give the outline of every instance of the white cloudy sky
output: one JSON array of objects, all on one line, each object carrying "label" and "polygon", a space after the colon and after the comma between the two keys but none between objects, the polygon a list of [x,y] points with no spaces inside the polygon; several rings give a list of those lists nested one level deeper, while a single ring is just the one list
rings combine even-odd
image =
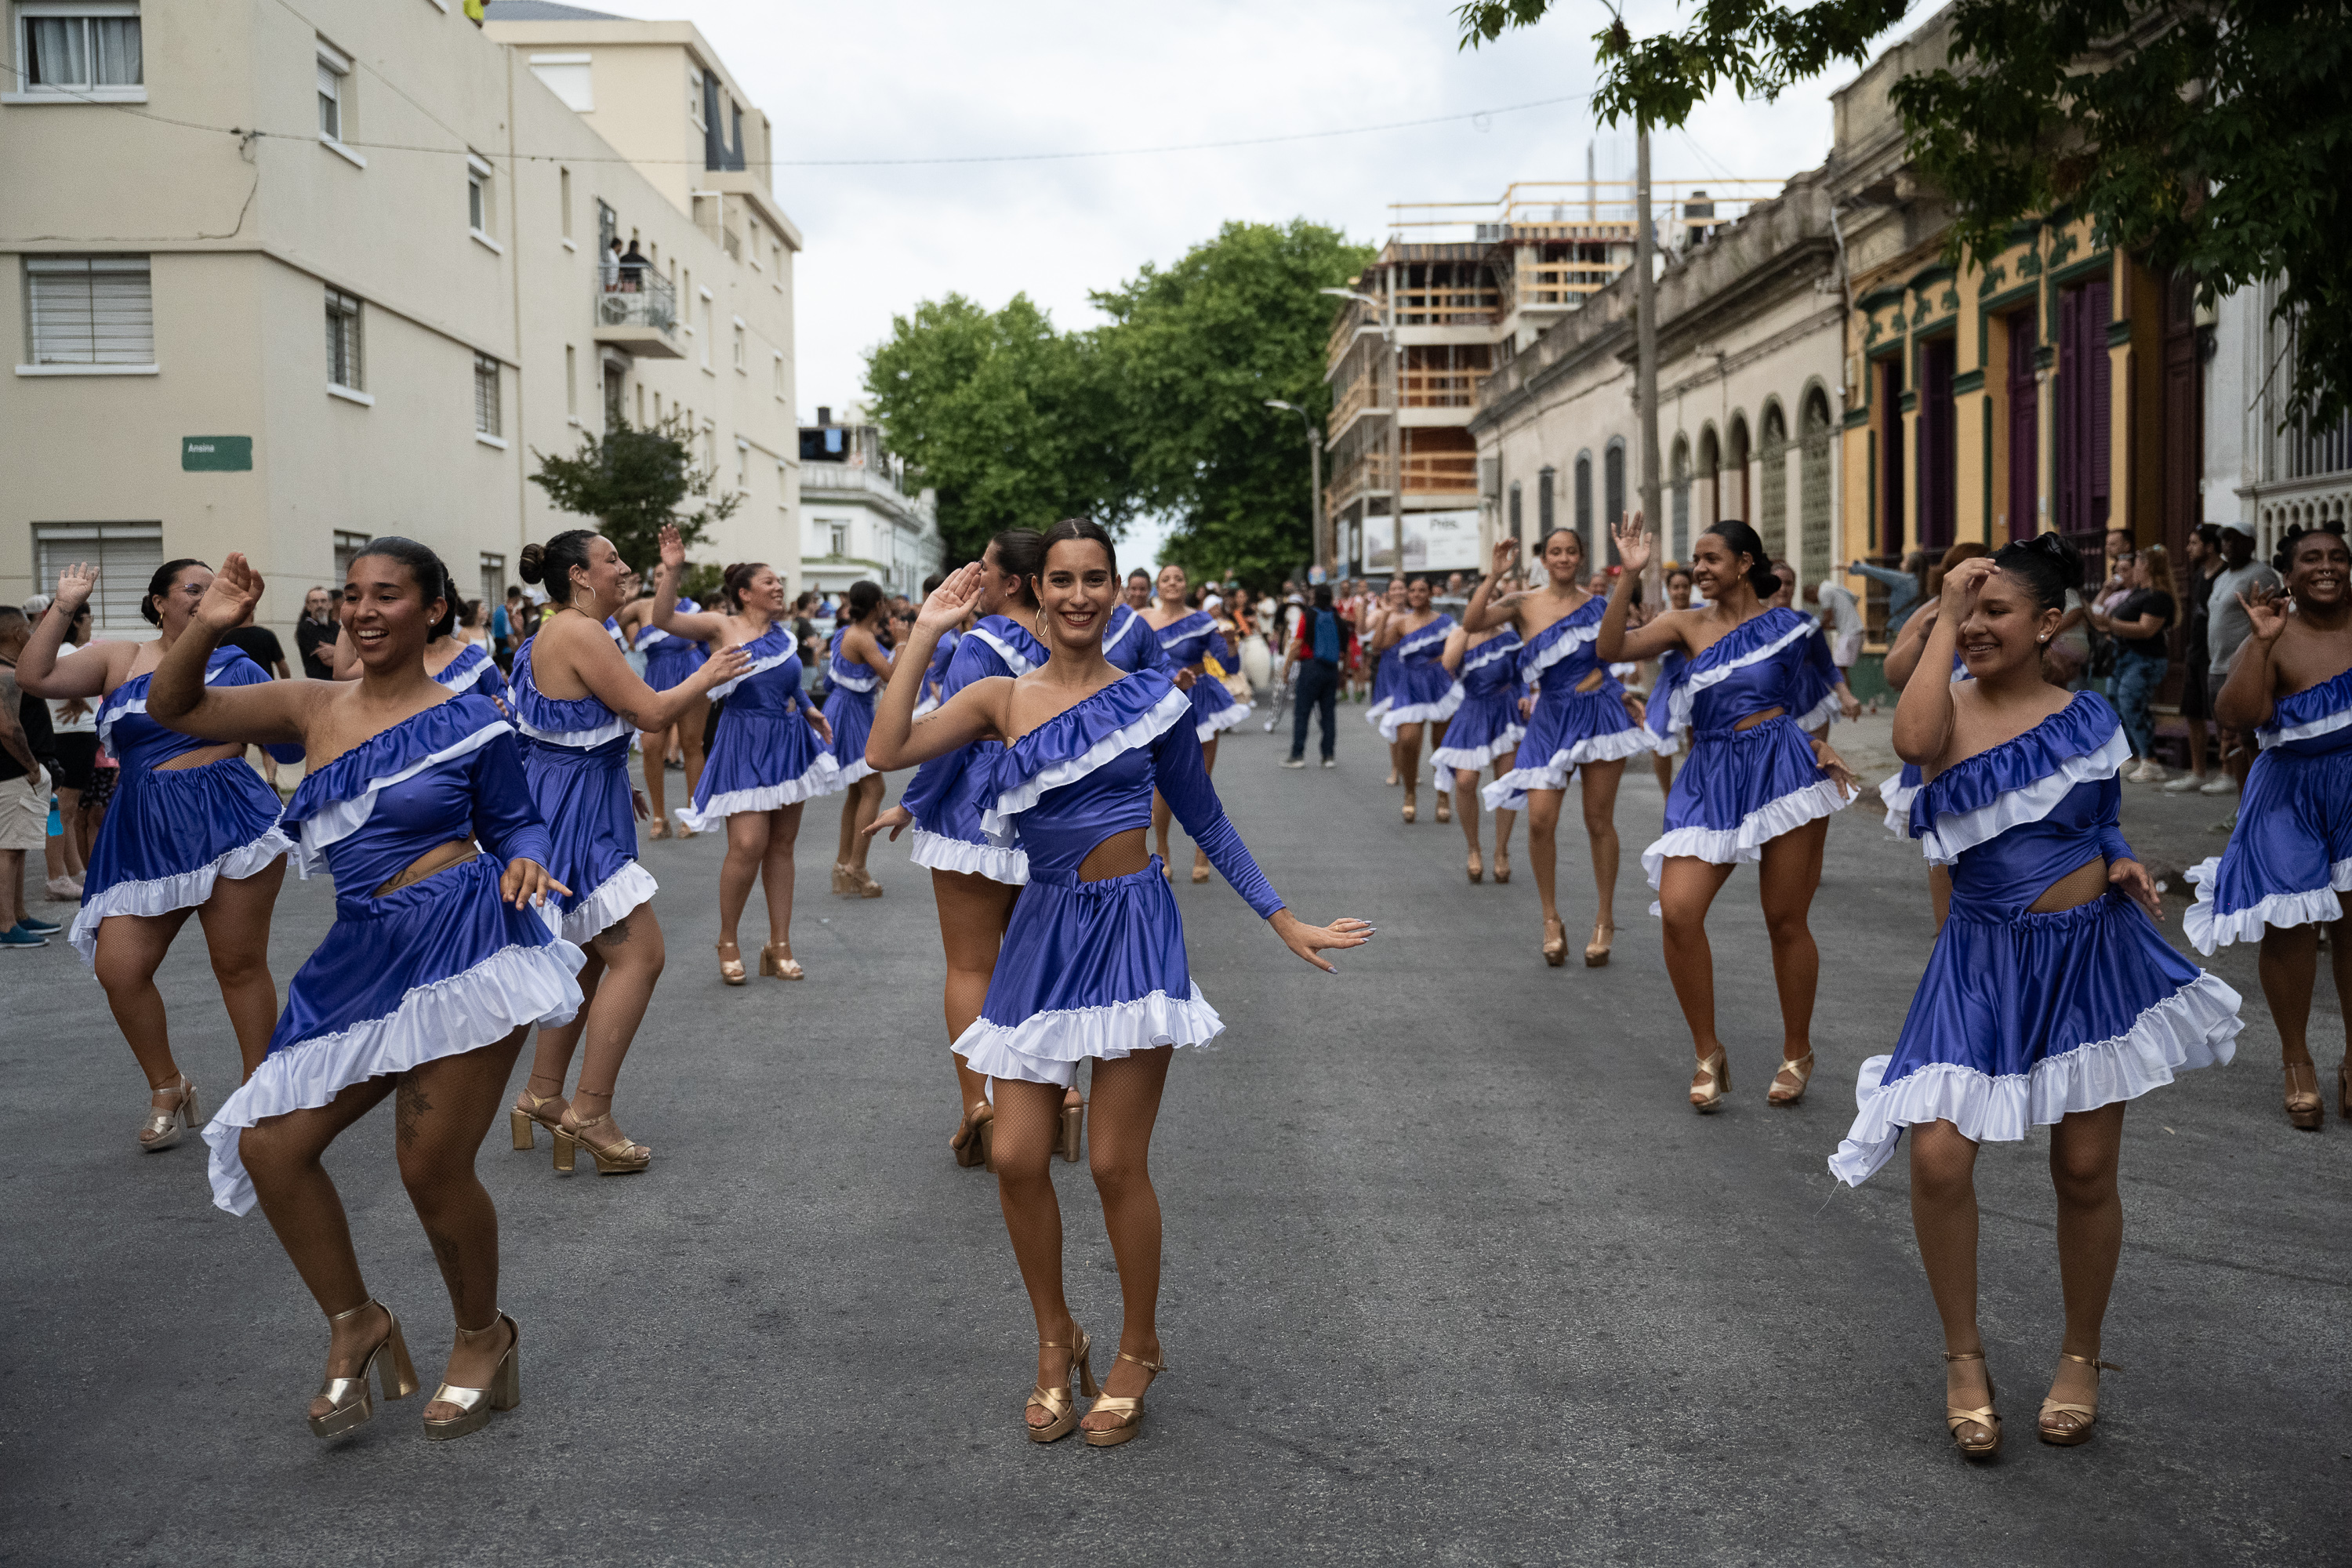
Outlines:
[{"label": "white cloudy sky", "polygon": [[[1589,37],[1608,17],[1601,0],[1564,0],[1543,25],[1467,54],[1455,49],[1451,0],[1165,0],[1154,5],[1031,0],[1022,5],[898,0],[820,5],[799,0],[583,0],[616,15],[692,19],[776,126],[775,191],[807,240],[798,265],[798,386],[802,416],[859,396],[865,350],[886,335],[893,314],[953,289],[992,308],[1024,290],[1066,326],[1096,321],[1086,292],[1118,282],[1148,260],[1171,261],[1230,219],[1284,221],[1303,215],[1369,241],[1383,237],[1392,200],[1492,201],[1513,181],[1581,177],[1593,123],[1581,100],[1594,82]],[[1653,149],[1657,178],[1783,177],[1821,162],[1831,142],[1828,90],[1854,75],[1843,66],[1771,105],[1711,101]],[[1487,110],[1569,95],[1576,101],[1405,130],[1207,151],[1055,161],[836,167],[790,166],[793,160],[921,158],[1120,149],[1330,131]],[[1666,0],[1631,0],[1628,24],[1643,32],[1675,24]]]}]

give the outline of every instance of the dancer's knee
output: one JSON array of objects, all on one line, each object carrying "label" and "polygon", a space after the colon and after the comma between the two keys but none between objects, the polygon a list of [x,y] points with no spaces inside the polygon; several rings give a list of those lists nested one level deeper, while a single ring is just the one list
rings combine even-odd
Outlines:
[{"label": "dancer's knee", "polygon": [[1940,1205],[1966,1201],[1973,1193],[1974,1145],[1948,1122],[1938,1122],[1911,1129],[1911,1176],[1914,1196]]}]

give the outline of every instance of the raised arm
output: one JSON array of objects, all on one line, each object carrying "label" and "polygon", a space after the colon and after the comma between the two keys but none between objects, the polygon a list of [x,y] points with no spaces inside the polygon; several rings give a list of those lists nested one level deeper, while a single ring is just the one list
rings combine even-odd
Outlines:
[{"label": "raised arm", "polygon": [[1458,677],[1467,650],[1467,632],[1458,624],[1448,635],[1440,656],[1440,663],[1448,673]]},{"label": "raised arm", "polygon": [[16,680],[25,692],[37,697],[64,700],[98,698],[126,679],[139,645],[124,642],[95,643],[60,659],[57,655],[66,632],[95,588],[98,573],[86,563],[75,563],[61,570],[52,606],[34,624],[28,642],[18,657]]},{"label": "raised arm", "polygon": [[1475,590],[1463,616],[1462,625],[1473,634],[1516,622],[1517,613],[1506,595],[1504,604],[1494,603],[1499,586],[1517,563],[1518,541],[1507,537],[1496,540],[1488,571]]},{"label": "raised arm", "polygon": [[660,534],[660,564],[657,574],[657,585],[649,616],[655,627],[687,641],[702,642],[722,637],[726,630],[724,616],[711,611],[679,613],[677,605],[686,561],[682,538],[675,525],[664,525]]},{"label": "raised arm", "polygon": [[656,692],[637,675],[613,639],[597,629],[591,635],[565,639],[576,645],[563,650],[574,672],[592,695],[643,733],[665,731],[706,702],[710,689],[746,672],[751,661],[741,647],[730,645],[718,649],[685,681],[667,691]]},{"label": "raised arm", "polygon": [[[1945,679],[1908,680],[1904,688],[1895,717],[1892,735],[1895,752],[1906,762],[1923,766],[1938,762],[1949,746],[1954,721],[1952,682]],[[1950,668],[1958,629],[1966,617],[1983,580],[1995,570],[1990,558],[1981,557],[1963,562],[1946,576],[1938,604],[1937,619],[1919,658],[1920,667],[1930,671]]]},{"label": "raised arm", "polygon": [[[844,638],[844,648],[852,659],[871,668],[886,682],[894,675],[896,658],[892,651],[885,650],[871,631],[862,627],[852,627]],[[925,658],[915,662],[917,669],[928,669],[929,650],[926,650]]]},{"label": "raised arm", "polygon": [[941,633],[960,621],[980,595],[982,565],[973,562],[952,574],[924,601],[908,644],[878,700],[866,753],[867,763],[884,773],[924,763],[975,741],[996,735],[1003,698],[1012,682],[1002,678],[981,680],[964,688],[916,724],[912,711],[919,698],[923,674]]},{"label": "raised arm", "polygon": [[1604,615],[1596,635],[1595,656],[1604,663],[1646,660],[1684,646],[1681,629],[1683,612],[1669,612],[1637,628],[1629,626],[1633,585],[1654,555],[1654,543],[1639,511],[1623,514],[1614,534],[1622,569],[1614,578]]},{"label": "raised arm", "polygon": [[308,717],[328,684],[304,679],[208,687],[205,678],[210,656],[225,634],[238,626],[264,593],[264,581],[239,552],[228,554],[184,630],[153,674],[148,696],[148,716],[169,729],[214,742],[298,746],[305,742]]},{"label": "raised arm", "polygon": [[2284,589],[2255,586],[2251,592],[2235,595],[2250,616],[2251,632],[2235,654],[2226,679],[2214,705],[2214,718],[2222,727],[2249,733],[2273,718],[2277,680],[2275,659],[2278,644],[2287,623],[2287,596]]},{"label": "raised arm", "polygon": [[1926,606],[1905,620],[1884,661],[1883,672],[1888,685],[1898,692],[1905,689],[1919,665],[1928,634],[1942,617],[1940,602]]}]

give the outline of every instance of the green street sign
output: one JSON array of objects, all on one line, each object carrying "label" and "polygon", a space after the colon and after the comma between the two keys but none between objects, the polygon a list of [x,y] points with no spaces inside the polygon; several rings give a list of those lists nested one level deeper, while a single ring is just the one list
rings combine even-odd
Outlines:
[{"label": "green street sign", "polygon": [[252,452],[253,441],[249,436],[191,436],[183,438],[182,463],[184,471],[250,471],[253,467]]}]

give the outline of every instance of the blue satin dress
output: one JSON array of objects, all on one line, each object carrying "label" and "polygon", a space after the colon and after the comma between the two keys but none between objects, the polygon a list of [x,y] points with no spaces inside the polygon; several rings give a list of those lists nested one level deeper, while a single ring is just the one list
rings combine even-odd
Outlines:
[{"label": "blue satin dress", "polygon": [[[921,764],[905,787],[899,804],[912,815],[910,858],[915,864],[940,870],[979,875],[1016,887],[1028,880],[1027,859],[1018,845],[997,842],[981,829],[979,791],[986,778],[974,763],[1000,748],[996,742],[977,742]],[[942,703],[978,679],[1024,675],[1047,661],[1047,649],[1027,630],[1003,616],[982,616],[959,642],[941,686]]]},{"label": "blue satin dress", "polygon": [[2271,720],[2256,731],[2261,752],[2249,772],[2232,833],[2223,854],[2204,861],[2186,874],[2198,889],[2196,901],[2184,916],[2184,930],[2200,951],[2209,954],[2224,943],[2259,941],[2265,928],[2334,922],[2343,918],[2341,894],[2352,889],[2352,668],[2314,687],[2276,700]]},{"label": "blue satin dress", "polygon": [[[1595,645],[1608,601],[1595,595],[1570,615],[1543,628],[1521,650],[1518,668],[1522,679],[1537,689],[1535,708],[1528,721],[1515,768],[1486,786],[1481,795],[1487,810],[1519,809],[1528,790],[1566,790],[1577,769],[1587,763],[1620,760],[1656,749],[1657,739],[1630,716],[1621,679],[1600,664]],[[1601,679],[1591,690],[1579,689],[1598,672]]]},{"label": "blue satin dress", "polygon": [[[280,826],[280,799],[241,754],[192,768],[163,770],[163,763],[217,743],[166,729],[146,715],[152,672],[125,680],[101,700],[97,724],[99,741],[120,763],[120,779],[88,861],[83,896],[68,937],[86,965],[93,965],[99,926],[110,915],[158,916],[206,902],[219,877],[239,881],[264,870],[292,847]],[[204,678],[207,686],[232,687],[267,683],[269,674],[239,650],[222,647],[209,655]],[[300,761],[300,747],[271,747],[281,761]]]},{"label": "blue satin dress", "polygon": [[[283,818],[301,835],[294,860],[305,875],[323,864],[335,879],[335,923],[292,979],[264,1061],[204,1128],[215,1206],[243,1215],[256,1201],[239,1151],[239,1132],[273,1116],[327,1104],[346,1087],[498,1043],[520,1026],[567,1023],[583,1003],[575,977],[584,955],[559,935],[555,905],[515,909],[499,896],[499,879],[512,858],[551,863],[551,838],[533,805],[512,728],[485,695],[458,694],[382,731],[303,778]],[[373,893],[432,849],[471,839],[488,852],[380,897]]]},{"label": "blue satin dress", "polygon": [[2074,909],[2037,914],[2029,908],[2053,884],[2084,866],[2134,858],[2117,826],[2121,791],[2116,773],[2131,752],[2115,711],[2096,694],[2084,693],[2025,733],[1955,764],[1926,785],[1913,804],[1910,828],[1930,862],[1952,868],[1951,907],[1891,1055],[1869,1058],[1858,1076],[1856,1121],[1828,1164],[1839,1179],[1857,1185],[1891,1157],[1904,1128],[1946,1120],[1972,1142],[2022,1140],[2028,1128],[2130,1099],[2171,1081],[2179,1071],[2230,1061],[2241,1026],[2239,994],[2178,954],[2140,909],[2114,888]]},{"label": "blue satin dress", "polygon": [[[681,684],[699,669],[708,658],[707,646],[681,638],[646,622],[636,632],[636,648],[646,658],[645,682],[656,691],[667,691]],[[698,614],[702,607],[693,599],[680,596],[675,608],[678,614]]]},{"label": "blue satin dress", "polygon": [[688,829],[698,832],[719,827],[730,815],[772,811],[844,788],[833,757],[805,717],[809,705],[802,687],[802,667],[790,625],[778,622],[743,649],[752,662],[747,672],[712,689],[711,698],[725,700],[705,765],[690,805],[678,813]]},{"label": "blue satin dress", "polygon": [[1223,1023],[1191,977],[1177,901],[1157,855],[1140,871],[1103,879],[1079,880],[1079,868],[1093,848],[1122,831],[1149,827],[1155,787],[1216,868],[1262,918],[1284,907],[1225,816],[1209,779],[1190,700],[1163,671],[1123,677],[974,765],[986,778],[985,826],[1000,837],[1018,832],[1030,876],[1013,909],[981,1016],[951,1047],[987,1077],[1069,1086],[1079,1059],[1113,1059],[1157,1047],[1201,1045],[1222,1031]]},{"label": "blue satin dress", "polygon": [[925,672],[923,686],[912,716],[919,719],[936,710],[943,700],[941,689],[956,650],[961,640],[961,633],[950,628],[940,637]]},{"label": "blue satin dress", "polygon": [[1451,615],[1440,614],[1424,627],[1406,632],[1386,650],[1381,665],[1387,679],[1365,711],[1365,720],[1379,730],[1384,741],[1394,743],[1403,724],[1430,723],[1451,720],[1465,695],[1461,686],[1441,664],[1444,642],[1458,624]]},{"label": "blue satin dress", "polygon": [[1101,647],[1106,660],[1129,674],[1142,669],[1167,669],[1172,675],[1157,634],[1144,616],[1123,602],[1113,608]]},{"label": "blue satin dress", "polygon": [[511,705],[523,742],[522,757],[533,805],[550,837],[551,858],[541,860],[557,881],[573,890],[559,897],[562,936],[574,944],[583,944],[656,895],[658,884],[636,859],[636,829],[627,769],[635,728],[593,696],[560,700],[547,698],[536,686],[530,661],[536,638],[525,641],[514,657]]},{"label": "blue satin dress", "polygon": [[[1157,632],[1168,673],[1196,665],[1213,656],[1228,673],[1239,668],[1234,654],[1207,611],[1194,611]],[[1223,680],[1203,671],[1190,689],[1197,738],[1204,742],[1246,721],[1252,704],[1235,697]]]},{"label": "blue satin dress", "polygon": [[1517,706],[1523,689],[1517,659],[1524,647],[1515,628],[1507,626],[1496,635],[1465,648],[1455,684],[1462,695],[1442,744],[1431,752],[1431,763],[1441,785],[1451,786],[1442,773],[1449,769],[1475,777],[1502,755],[1514,750],[1527,732]]},{"label": "blue satin dress", "polygon": [[[1843,808],[1847,795],[1820,770],[1809,737],[1797,725],[1801,668],[1810,664],[1829,665],[1829,649],[1815,622],[1790,608],[1765,610],[1679,668],[1654,699],[1668,703],[1668,734],[1688,731],[1694,739],[1690,755],[1673,781],[1664,818],[1664,834],[1643,851],[1643,865],[1649,885],[1658,888],[1667,858],[1689,857],[1722,866],[1758,861],[1769,841]],[[1736,727],[1740,720],[1778,708],[1783,713],[1743,731]]]},{"label": "blue satin dress", "polygon": [[477,691],[500,704],[509,701],[509,683],[488,650],[480,645],[469,643],[433,679],[454,692]]},{"label": "blue satin dress", "polygon": [[829,751],[837,771],[837,785],[844,788],[877,771],[866,761],[866,751],[874,719],[877,690],[882,679],[869,665],[846,659],[842,651],[846,626],[835,630],[828,643],[827,674],[831,689],[822,710],[835,735]]}]

